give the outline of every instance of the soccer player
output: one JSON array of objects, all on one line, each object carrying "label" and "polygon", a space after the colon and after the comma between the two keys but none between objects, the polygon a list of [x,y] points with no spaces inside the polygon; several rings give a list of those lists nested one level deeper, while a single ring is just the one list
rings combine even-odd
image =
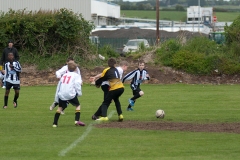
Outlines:
[{"label": "soccer player", "polygon": [[[94,114],[96,117],[101,116],[101,117],[95,120],[100,121],[108,121],[107,112],[109,106],[112,100],[114,100],[116,108],[117,108],[119,119],[120,122],[121,120],[122,122],[123,118],[120,101],[119,102],[119,97],[121,96],[124,91],[124,87],[122,82],[120,78],[120,75],[117,69],[116,67],[115,69],[116,60],[112,58],[111,57],[108,61],[108,65],[109,67],[103,70],[101,77],[96,81],[96,85],[101,85],[103,81],[108,81],[109,83],[109,90],[101,105],[98,109],[98,111]],[[101,112],[98,112],[99,111]],[[99,115],[100,114],[102,115]]]},{"label": "soccer player", "polygon": [[8,104],[8,98],[10,91],[10,90],[12,86],[15,91],[15,93],[13,103],[14,108],[17,108],[18,104],[17,101],[19,96],[20,84],[20,78],[19,76],[21,72],[21,66],[19,62],[14,59],[14,54],[10,52],[9,54],[8,52],[8,60],[5,64],[5,71],[4,76],[6,83],[6,87],[4,99],[4,104],[3,108],[6,109]]},{"label": "soccer player", "polygon": [[144,93],[140,88],[141,83],[145,80],[149,80],[150,79],[149,75],[145,69],[144,70],[145,64],[143,61],[139,61],[138,64],[138,69],[132,71],[126,75],[125,76],[122,81],[123,83],[127,80],[132,80],[130,86],[132,90],[133,96],[133,97],[129,99],[129,104],[127,108],[127,111],[133,111],[133,107],[137,99],[144,95]]},{"label": "soccer player", "polygon": [[[123,72],[127,70],[128,64],[128,62],[126,61],[121,61],[119,65],[119,67],[116,67],[119,73],[120,77],[121,80],[122,78]],[[101,88],[104,93],[104,99],[105,99],[109,90],[110,86],[109,87],[109,82],[107,81],[103,81],[101,85]],[[95,115],[101,115],[101,109],[100,107],[92,117],[93,121],[94,120],[98,119],[98,116]],[[99,74],[93,77],[90,77],[90,81],[92,81],[92,82],[101,77],[102,73]],[[120,114],[121,116],[122,111],[120,110],[117,109],[119,108],[116,108],[119,116]],[[108,69],[107,67],[106,69]],[[103,72],[105,72],[104,70]]]},{"label": "soccer player", "polygon": [[[68,66],[67,64],[70,62],[74,62],[74,59],[71,57],[70,56],[67,60],[66,65],[62,67],[62,68],[56,71],[56,77],[60,79],[62,76],[64,74],[68,72]],[[52,110],[59,104],[58,99],[59,99],[58,96],[57,91],[58,93],[59,88],[57,87],[55,95],[55,97],[54,101],[50,107],[50,110]],[[75,72],[80,75],[81,81],[82,81],[80,70],[77,66],[77,70],[76,68]],[[62,111],[61,114],[64,114],[64,111]]]},{"label": "soccer player", "polygon": [[78,126],[85,126],[85,124],[84,123],[80,121],[80,103],[78,99],[78,96],[82,96],[82,88],[81,90],[82,81],[81,76],[75,72],[77,68],[77,65],[73,62],[69,62],[67,66],[68,66],[68,72],[62,75],[57,88],[59,89],[57,93],[59,98],[58,103],[59,101],[59,106],[55,114],[54,118],[53,127],[57,127],[58,126],[58,122],[60,115],[61,111],[67,107],[67,102],[71,103],[72,105],[76,107],[75,114],[75,125]]}]

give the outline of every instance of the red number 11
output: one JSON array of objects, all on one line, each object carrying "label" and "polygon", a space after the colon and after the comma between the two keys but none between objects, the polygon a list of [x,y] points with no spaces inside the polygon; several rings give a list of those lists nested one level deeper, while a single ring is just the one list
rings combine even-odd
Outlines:
[{"label": "red number 11", "polygon": [[67,78],[67,82],[66,83],[68,84],[71,78],[71,76],[67,77],[68,76],[63,76],[64,80],[63,81],[64,84]]}]

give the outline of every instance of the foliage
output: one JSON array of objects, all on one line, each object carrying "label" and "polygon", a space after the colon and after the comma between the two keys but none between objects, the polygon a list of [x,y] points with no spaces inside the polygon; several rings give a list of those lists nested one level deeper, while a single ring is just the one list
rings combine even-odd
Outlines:
[{"label": "foliage", "polygon": [[89,41],[89,36],[94,25],[83,18],[81,14],[76,14],[70,10],[64,8],[54,11],[45,11],[39,10],[38,12],[26,11],[26,9],[17,11],[11,10],[5,14],[1,14],[0,23],[0,45],[2,48],[6,46],[6,43],[8,39],[12,38],[15,42],[14,46],[18,49],[21,54],[20,56],[27,54],[30,58],[40,58],[44,63],[46,58],[63,55],[66,55],[62,57],[74,56],[75,57],[80,57],[85,60],[89,60],[89,54],[94,54],[96,49]]},{"label": "foliage", "polygon": [[160,47],[156,50],[157,58],[156,57],[155,62],[159,62],[158,61],[162,62],[162,64],[168,66],[172,66],[172,59],[174,55],[181,47],[181,45],[177,39],[171,39],[169,40],[168,40],[162,43]]},{"label": "foliage", "polygon": [[[231,74],[229,75],[240,73],[240,63],[239,54],[235,54],[236,51],[240,49],[239,45],[232,43],[232,47],[230,49],[226,46],[217,44],[214,42],[209,40],[205,37],[194,37],[182,45],[176,40],[169,40],[163,43],[160,48],[156,49],[156,62],[159,61],[164,65],[173,67],[187,72],[188,73],[200,75],[208,75],[213,73],[216,74]],[[217,73],[214,71],[217,70]]]},{"label": "foliage", "polygon": [[225,33],[226,44],[231,48],[234,54],[239,55],[240,41],[240,16],[238,16],[233,22],[230,26],[226,26],[224,27]]},{"label": "foliage", "polygon": [[119,57],[120,56],[119,53],[118,53],[109,45],[104,45],[103,47],[99,48],[98,53],[104,56],[105,56],[105,58],[115,57]]}]

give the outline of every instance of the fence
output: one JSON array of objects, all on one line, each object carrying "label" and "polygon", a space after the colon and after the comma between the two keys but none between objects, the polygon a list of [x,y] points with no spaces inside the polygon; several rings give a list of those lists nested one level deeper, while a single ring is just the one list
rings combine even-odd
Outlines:
[{"label": "fence", "polygon": [[[129,38],[100,38],[99,36],[99,47],[102,47],[106,45],[110,46],[114,49],[115,49],[116,52],[121,53],[123,49],[125,43],[126,44],[128,42]],[[154,46],[156,43],[156,38],[151,38],[137,37],[137,39],[146,39],[148,42],[150,46]],[[160,38],[161,42],[165,41],[166,40],[170,38]],[[173,37],[171,38],[175,38],[177,37]]]}]

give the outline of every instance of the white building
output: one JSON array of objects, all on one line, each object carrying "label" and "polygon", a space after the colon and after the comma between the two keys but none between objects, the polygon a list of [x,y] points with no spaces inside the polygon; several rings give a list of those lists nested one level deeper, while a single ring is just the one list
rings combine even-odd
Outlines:
[{"label": "white building", "polygon": [[69,9],[78,14],[82,14],[85,19],[89,21],[93,21],[96,26],[99,25],[116,25],[118,22],[119,17],[120,19],[120,6],[115,4],[111,3],[101,0],[0,0],[0,12],[4,12],[5,13],[9,11],[9,9],[16,10],[21,10],[26,9],[26,11],[30,11],[49,10],[57,10],[63,8]]},{"label": "white building", "polygon": [[187,8],[187,23],[196,24],[201,23],[208,24],[212,23],[213,19],[213,8],[211,7],[205,7],[195,6],[191,6]]}]

